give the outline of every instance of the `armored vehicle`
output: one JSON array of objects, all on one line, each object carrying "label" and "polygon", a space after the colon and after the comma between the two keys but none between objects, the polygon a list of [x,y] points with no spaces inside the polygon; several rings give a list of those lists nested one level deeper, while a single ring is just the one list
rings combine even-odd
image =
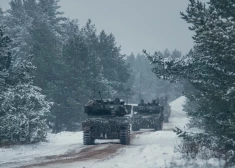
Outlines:
[{"label": "armored vehicle", "polygon": [[163,106],[159,105],[157,101],[156,103],[156,100],[153,100],[152,103],[147,103],[146,105],[142,99],[141,102],[138,106],[134,106],[133,109],[132,126],[132,131],[137,131],[141,129],[154,129],[155,131],[162,130],[164,118],[163,111]]},{"label": "armored vehicle", "polygon": [[94,144],[95,139],[120,139],[120,143],[126,145],[130,144],[130,120],[126,115],[130,114],[131,110],[131,106],[129,105],[125,105],[124,101],[117,98],[115,100],[105,99],[103,101],[102,97],[100,100],[92,100],[87,103],[84,108],[85,112],[89,116],[86,120],[82,122],[83,134],[84,132],[83,141],[84,145],[90,145]]},{"label": "armored vehicle", "polygon": [[159,100],[159,104],[164,107],[163,113],[164,115],[164,122],[169,122],[169,118],[171,113],[171,108],[168,102],[168,101],[167,97],[163,98],[162,96]]}]

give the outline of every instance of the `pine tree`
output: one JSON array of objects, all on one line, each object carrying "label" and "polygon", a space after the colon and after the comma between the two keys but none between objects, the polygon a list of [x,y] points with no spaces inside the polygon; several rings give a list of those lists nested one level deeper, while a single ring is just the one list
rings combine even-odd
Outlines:
[{"label": "pine tree", "polygon": [[82,36],[84,37],[85,41],[86,44],[88,48],[87,63],[87,67],[89,67],[88,73],[89,71],[90,75],[91,76],[87,76],[86,83],[90,86],[89,90],[93,90],[92,95],[89,96],[90,99],[95,98],[99,98],[98,91],[101,91],[102,95],[106,89],[107,79],[103,76],[104,71],[101,61],[99,53],[99,38],[97,35],[95,25],[91,23],[91,20],[89,19],[86,24],[81,30]]},{"label": "pine tree", "polygon": [[[51,0],[47,1],[39,0],[40,1],[34,0],[11,0],[10,4],[10,8],[3,17],[3,23],[7,25],[7,32],[11,37],[13,42],[10,44],[12,48],[12,53],[14,64],[18,64],[22,59],[27,59],[27,55],[34,55],[33,63],[37,68],[33,72],[35,77],[33,81],[36,86],[42,88],[42,93],[45,94],[50,101],[54,101],[57,90],[62,89],[57,87],[61,80],[60,76],[63,72],[62,65],[63,64],[62,57],[62,36],[66,36],[62,33],[63,25],[63,21],[66,19],[60,15],[63,13],[58,12],[57,0]],[[51,114],[49,118],[52,118]]]},{"label": "pine tree", "polygon": [[54,95],[55,100],[54,109],[52,113],[54,117],[53,121],[55,125],[54,127],[54,131],[57,132],[61,130],[70,130],[74,131],[80,129],[79,124],[85,116],[83,112],[83,108],[84,104],[88,101],[88,97],[90,97],[94,90],[90,88],[93,87],[92,79],[93,73],[93,68],[91,68],[90,59],[88,56],[88,47],[85,42],[84,38],[78,29],[74,29],[73,36],[71,35],[68,39],[67,43],[63,47],[63,60],[66,62],[63,66],[64,71],[61,77],[63,79],[61,83],[59,83],[57,87],[62,89],[57,91]]},{"label": "pine tree", "polygon": [[[112,90],[119,93],[117,94],[113,94],[110,96],[115,96],[122,97],[130,93],[129,91],[130,85],[131,84],[127,85],[127,82],[130,76],[130,72],[129,68],[124,59],[125,55],[120,54],[121,48],[116,45],[115,38],[112,34],[107,35],[103,29],[99,34],[98,53],[100,59],[100,63],[103,68],[103,75],[106,80],[110,83],[109,88],[109,90]],[[103,89],[106,94],[107,96],[107,90]]]},{"label": "pine tree", "polygon": [[1,51],[0,55],[1,61],[1,67],[0,71],[1,77],[1,96],[0,103],[1,101],[0,112],[0,144],[11,143],[29,143],[41,141],[45,139],[47,131],[46,116],[49,112],[50,106],[49,102],[45,101],[45,96],[40,94],[41,89],[37,87],[32,85],[33,81],[33,77],[30,75],[31,71],[35,68],[31,62],[31,58],[19,60],[17,64],[13,64],[11,57],[11,53],[9,47],[10,38],[3,35],[3,30],[1,27],[0,31],[1,39],[0,37]]},{"label": "pine tree", "polygon": [[4,28],[1,24],[0,29],[0,93],[1,93],[0,95],[2,95],[2,93],[5,89],[6,91],[6,80],[9,75],[9,74],[8,70],[11,64],[12,59],[10,49],[8,44],[12,41],[11,40],[8,36],[4,35],[4,31],[3,33]]},{"label": "pine tree", "polygon": [[3,21],[3,12],[1,6],[0,8],[0,24],[2,25],[3,24],[2,19]]},{"label": "pine tree", "polygon": [[175,58],[174,59],[176,58],[180,58],[182,55],[183,54],[179,51],[175,49],[176,50],[173,50],[171,54],[171,58]]},{"label": "pine tree", "polygon": [[[139,102],[141,98],[142,99],[143,99],[147,102],[152,101],[152,99],[157,99],[155,98],[167,96],[171,100],[173,100],[182,95],[182,93],[183,85],[181,84],[172,83],[168,81],[165,81],[161,79],[157,79],[154,74],[151,70],[151,65],[149,65],[149,62],[144,55],[140,55],[134,56],[134,54],[131,55],[126,58],[126,62],[130,65],[131,71],[132,69],[131,77],[130,77],[133,83],[131,87],[132,87],[133,94],[129,100],[130,101],[134,103]],[[173,55],[170,55],[169,58],[173,57]],[[163,57],[165,55],[161,53]]]},{"label": "pine tree", "polygon": [[32,25],[32,19],[27,13],[25,9],[24,4],[22,0],[13,0],[9,3],[11,8],[6,12],[5,11],[3,19],[2,21],[4,25],[7,25],[6,30],[9,35],[10,33],[11,38],[13,39],[11,44],[10,44],[12,48],[12,53],[13,61],[15,61],[19,58],[22,58],[30,54],[30,44],[29,46],[30,41],[30,37],[29,30]]},{"label": "pine tree", "polygon": [[[18,64],[23,59],[27,59],[28,55],[34,55],[33,64],[37,67],[33,73],[35,77],[33,81],[36,86],[42,88],[42,94],[46,95],[48,101],[54,102],[48,119],[48,123],[51,129],[55,132],[66,130],[74,131],[79,129],[79,124],[84,117],[83,110],[83,106],[89,99],[98,98],[98,91],[101,91],[104,97],[108,97],[108,91],[113,95],[118,91],[123,92],[129,90],[130,84],[127,84],[129,76],[128,67],[125,63],[124,56],[120,54],[120,47],[116,47],[115,39],[113,35],[105,35],[105,43],[101,42],[101,38],[97,35],[95,26],[89,19],[85,26],[80,29],[76,20],[71,21],[63,17],[61,12],[59,12],[58,0],[11,0],[11,9],[3,14],[3,22],[10,28],[6,30],[14,40],[11,44],[14,64]],[[107,64],[112,64],[113,66],[106,67]],[[113,76],[110,72],[114,72]]]},{"label": "pine tree", "polygon": [[[198,1],[191,0],[186,12],[187,13],[181,13],[183,19],[193,25],[189,28],[196,33],[193,37],[196,45],[184,58],[172,60],[165,60],[157,53],[153,56],[148,56],[149,59],[155,66],[153,70],[157,75],[159,77],[163,76],[166,79],[175,81],[185,79],[194,87],[194,91],[186,95],[188,99],[189,103],[186,108],[188,114],[192,119],[191,125],[197,127],[198,127],[204,131],[203,133],[192,135],[184,134],[201,146],[205,147],[217,153],[216,156],[220,156],[222,155],[226,162],[226,166],[235,164],[235,157],[234,153],[235,147],[235,137],[233,132],[235,131],[234,98],[234,86],[235,80],[234,75],[235,71],[234,64],[235,63],[234,56],[235,52],[234,47],[235,42],[234,39],[233,27],[235,23],[234,20],[235,14],[230,11],[234,11],[234,2],[229,0],[225,2],[212,0],[206,5]],[[190,109],[190,104],[192,105]]]}]

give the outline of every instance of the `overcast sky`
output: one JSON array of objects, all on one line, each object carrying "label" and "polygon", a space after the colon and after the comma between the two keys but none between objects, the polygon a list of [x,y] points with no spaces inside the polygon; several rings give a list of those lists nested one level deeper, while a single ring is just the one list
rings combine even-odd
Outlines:
[{"label": "overcast sky", "polygon": [[[188,30],[188,25],[185,21],[181,19],[180,11],[185,11],[190,0],[61,0],[59,4],[61,7],[60,11],[64,11],[64,15],[72,19],[78,19],[82,27],[90,17],[92,21],[94,25],[95,23],[98,33],[103,29],[108,33],[113,33],[116,39],[117,44],[121,46],[123,54],[130,54],[131,52],[138,53],[145,49],[146,49],[150,52],[158,51],[162,51],[167,48],[170,50],[177,49],[185,53],[187,53],[193,45],[192,35],[193,33]],[[10,7],[8,4],[9,0],[0,0],[0,5],[4,10]]]}]

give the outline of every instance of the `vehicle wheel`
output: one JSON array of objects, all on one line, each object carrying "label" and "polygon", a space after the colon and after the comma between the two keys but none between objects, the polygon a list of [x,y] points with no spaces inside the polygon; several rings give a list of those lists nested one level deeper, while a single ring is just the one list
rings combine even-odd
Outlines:
[{"label": "vehicle wheel", "polygon": [[120,143],[124,145],[129,145],[130,143],[130,128],[131,127],[127,126],[126,127],[121,129],[120,132]]},{"label": "vehicle wheel", "polygon": [[84,131],[83,134],[83,144],[86,145],[93,145],[94,144],[94,140],[96,140],[91,137],[91,132],[89,131]]},{"label": "vehicle wheel", "polygon": [[162,130],[163,126],[163,123],[162,123],[155,125],[154,129],[155,131],[159,131]]}]

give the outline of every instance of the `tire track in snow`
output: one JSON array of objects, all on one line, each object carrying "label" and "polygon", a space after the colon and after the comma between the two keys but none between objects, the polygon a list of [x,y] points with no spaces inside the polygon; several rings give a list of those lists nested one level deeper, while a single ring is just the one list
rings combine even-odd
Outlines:
[{"label": "tire track in snow", "polygon": [[[39,163],[30,164],[18,167],[21,168],[25,168],[40,167],[47,166],[53,164],[64,164],[68,163],[84,161],[93,160],[97,160],[100,162],[108,160],[118,155],[125,153],[126,150],[122,148],[129,146],[118,144],[120,143],[102,143],[95,145],[86,147],[79,152],[77,153],[72,152],[74,151],[70,151],[70,153],[59,155],[52,155],[43,157],[41,162]],[[139,131],[141,132],[136,132],[131,134],[131,141],[136,138],[136,135],[142,134],[147,132]]]}]

